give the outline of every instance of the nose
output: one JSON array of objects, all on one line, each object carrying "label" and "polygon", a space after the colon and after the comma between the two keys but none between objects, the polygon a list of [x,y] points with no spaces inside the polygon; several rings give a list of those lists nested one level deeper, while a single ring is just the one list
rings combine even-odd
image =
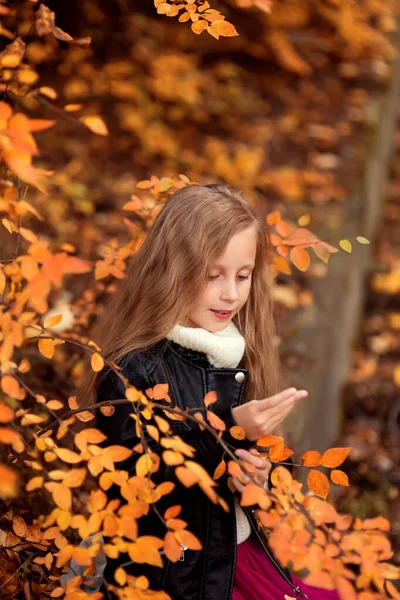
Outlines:
[{"label": "nose", "polygon": [[221,291],[221,300],[224,301],[232,303],[236,301],[238,299],[238,295],[237,284],[236,280],[226,280]]}]

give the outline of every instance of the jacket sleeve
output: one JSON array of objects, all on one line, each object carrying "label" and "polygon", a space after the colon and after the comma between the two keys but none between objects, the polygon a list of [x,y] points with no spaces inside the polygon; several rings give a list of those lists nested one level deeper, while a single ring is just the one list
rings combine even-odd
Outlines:
[{"label": "jacket sleeve", "polygon": [[[204,467],[211,476],[222,459],[224,451],[222,447],[211,433],[206,430],[202,430],[196,425],[191,427],[171,419],[169,423],[173,434],[179,435],[183,441],[195,448],[196,452],[193,459]],[[110,417],[106,417],[99,411],[97,415],[97,426],[107,437],[106,445],[122,445],[132,448],[141,441],[135,434],[135,422],[130,415],[134,412],[133,405],[129,404],[116,405],[114,414]],[[97,397],[97,402],[108,400],[121,399],[125,398],[125,389],[122,382],[113,371],[109,370],[104,373],[99,385]],[[154,383],[139,359],[133,357],[122,369],[122,374],[129,379],[130,383],[143,392],[149,388],[154,387]],[[161,459],[159,470],[152,477],[154,483],[174,479],[175,467],[166,465]],[[143,427],[144,440],[150,449],[160,455],[165,450],[155,440],[148,435],[145,427]],[[248,440],[235,440],[227,431],[223,433],[228,444],[246,449]],[[119,468],[128,470],[131,476],[134,472],[134,467],[139,454],[119,464]],[[228,428],[236,424],[230,411],[225,414],[217,414],[225,423]],[[172,406],[164,401],[157,401],[167,407]],[[160,415],[165,419],[165,414]]]}]

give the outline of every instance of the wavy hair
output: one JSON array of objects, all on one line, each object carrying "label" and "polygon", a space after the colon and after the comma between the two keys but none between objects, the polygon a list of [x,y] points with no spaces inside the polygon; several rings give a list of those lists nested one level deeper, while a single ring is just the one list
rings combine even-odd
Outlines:
[{"label": "wavy hair", "polygon": [[[256,261],[248,300],[233,320],[246,340],[243,367],[250,373],[245,395],[247,400],[264,398],[279,392],[281,383],[271,291],[272,279],[267,259],[269,246],[265,223],[254,206],[245,199],[241,192],[227,185],[219,183],[207,185],[190,185],[178,190],[169,198],[150,230],[142,246],[132,258],[125,277],[100,316],[92,338],[101,346],[103,358],[116,362],[129,352],[144,350],[163,339],[175,325],[184,321],[207,282],[207,274],[210,266],[223,252],[232,236],[248,228],[253,228],[257,235]],[[95,404],[100,374],[93,372],[88,362],[79,395],[81,406]]]}]

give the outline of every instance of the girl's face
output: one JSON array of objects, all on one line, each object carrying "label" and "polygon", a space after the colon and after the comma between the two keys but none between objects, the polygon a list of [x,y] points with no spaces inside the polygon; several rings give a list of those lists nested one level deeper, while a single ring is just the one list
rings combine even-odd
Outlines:
[{"label": "girl's face", "polygon": [[203,291],[199,296],[197,302],[190,312],[185,326],[202,328],[214,333],[223,330],[244,305],[248,298],[251,286],[251,280],[256,258],[257,237],[253,229],[246,229],[234,235],[230,240],[224,252],[215,263],[211,265],[208,275],[208,281]]}]

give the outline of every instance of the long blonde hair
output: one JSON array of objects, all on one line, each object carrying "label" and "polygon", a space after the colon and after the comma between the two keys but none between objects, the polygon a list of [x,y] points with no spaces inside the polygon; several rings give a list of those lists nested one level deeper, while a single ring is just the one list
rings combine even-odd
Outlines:
[{"label": "long blonde hair", "polygon": [[[267,263],[268,241],[264,223],[253,206],[243,197],[242,193],[225,184],[206,185],[190,185],[176,191],[167,201],[139,250],[132,259],[125,278],[100,317],[93,338],[100,346],[102,355],[108,360],[117,361],[128,353],[146,349],[163,339],[176,324],[183,322],[199,294],[206,284],[209,267],[223,252],[232,236],[251,226],[257,233],[257,251],[249,298],[234,320],[246,343],[243,366],[249,372],[246,399],[262,399],[280,391],[280,375],[271,290],[272,281]],[[94,373],[88,364],[79,395],[81,406],[89,406],[95,403],[100,373]]]}]

